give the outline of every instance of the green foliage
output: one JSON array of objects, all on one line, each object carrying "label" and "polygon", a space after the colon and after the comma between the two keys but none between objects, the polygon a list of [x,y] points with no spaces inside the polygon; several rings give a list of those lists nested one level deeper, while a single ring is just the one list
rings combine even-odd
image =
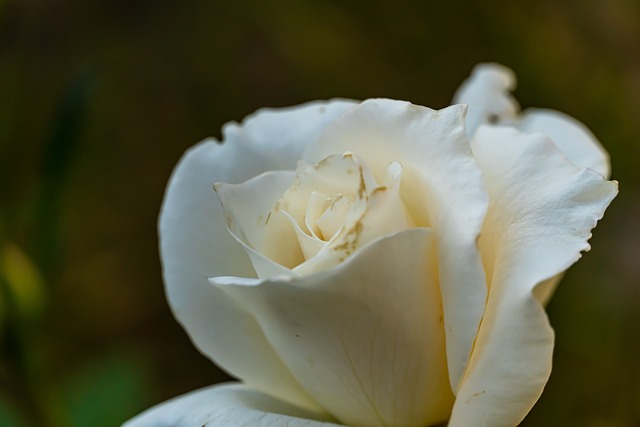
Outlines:
[{"label": "green foliage", "polygon": [[45,295],[44,282],[38,270],[32,262],[18,247],[8,241],[3,247],[0,247],[0,282],[5,288],[2,293],[6,299],[0,300],[5,306],[9,304],[13,307],[16,316],[22,319],[33,319],[40,316],[44,307],[45,301]]},{"label": "green foliage", "polygon": [[23,418],[15,408],[11,404],[9,400],[0,395],[0,426],[7,427],[27,427],[29,426]]},{"label": "green foliage", "polygon": [[70,422],[69,427],[110,427],[119,425],[139,412],[142,407],[149,405],[150,385],[146,365],[140,358],[125,354],[107,356],[80,367],[64,380],[60,391],[61,397],[60,402],[67,411]]}]

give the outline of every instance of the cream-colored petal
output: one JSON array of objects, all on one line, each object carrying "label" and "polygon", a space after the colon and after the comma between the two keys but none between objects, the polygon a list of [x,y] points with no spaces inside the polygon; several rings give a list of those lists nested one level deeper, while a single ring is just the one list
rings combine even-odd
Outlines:
[{"label": "cream-colored petal", "polygon": [[400,195],[401,173],[401,168],[398,163],[394,163],[389,167],[391,176],[389,182],[386,186],[381,186],[376,188],[369,194],[367,202],[367,208],[363,216],[359,219],[361,226],[359,233],[358,245],[363,245],[376,238],[382,236],[406,229],[415,227],[415,226],[405,207]]},{"label": "cream-colored petal", "polygon": [[329,242],[312,258],[307,260],[293,269],[296,274],[307,275],[334,267],[343,262],[361,248],[374,239],[406,229],[415,227],[404,206],[399,194],[401,177],[399,169],[393,172],[398,174],[388,185],[375,188],[371,191],[365,185],[362,195],[358,197],[355,205],[348,204],[349,210],[343,215],[338,215],[340,222],[334,225],[335,233]]},{"label": "cream-colored petal", "polygon": [[395,161],[402,165],[401,197],[416,226],[432,226],[436,234],[447,343],[448,365],[452,386],[455,391],[464,372],[485,306],[486,292],[485,276],[476,243],[488,203],[480,171],[471,153],[465,129],[465,106],[454,106],[438,111],[404,102],[382,99],[366,100],[336,119],[315,142],[311,143],[304,155],[306,161],[313,163],[332,153],[352,152],[367,165],[379,183],[388,179],[388,165]]},{"label": "cream-colored petal", "polygon": [[546,306],[553,295],[557,287],[564,276],[564,272],[562,272],[545,281],[538,284],[533,290],[533,294],[536,299],[544,306]]},{"label": "cream-colored petal", "polygon": [[453,398],[446,369],[445,338],[437,271],[437,262],[433,236],[429,229],[413,228],[372,242],[336,268],[301,278],[275,278],[266,280],[220,277],[211,279],[212,283],[251,310],[279,355],[299,382],[310,395],[341,422],[352,427],[396,426],[401,427],[425,427],[445,421],[449,415]]},{"label": "cream-colored petal", "polygon": [[299,224],[304,224],[306,220],[306,214],[310,198],[313,193],[320,193],[330,195],[342,194],[352,199],[359,197],[359,193],[365,184],[361,167],[351,154],[331,154],[317,162],[310,164],[302,161],[298,163],[296,171],[296,179],[292,186],[282,196],[277,208],[289,212]]},{"label": "cream-colored petal", "polygon": [[268,170],[294,170],[308,144],[312,143],[328,124],[357,104],[357,101],[335,99],[328,101],[315,101],[295,106],[282,108],[263,108],[248,116],[240,124],[233,122],[226,123],[222,130],[224,142],[236,146],[240,158],[226,158],[225,169],[237,169],[241,175],[245,168],[243,162],[247,162],[248,157],[254,157],[269,165],[260,170],[256,170],[250,175],[245,175],[239,179],[225,179],[220,181],[232,183],[237,183]]},{"label": "cream-colored petal", "polygon": [[340,194],[333,198],[331,200],[328,208],[316,219],[315,223],[318,229],[325,238],[325,239],[330,240],[339,230],[343,224],[347,215],[353,207],[353,203],[348,199]]},{"label": "cream-colored petal", "polygon": [[309,197],[309,199],[306,208],[304,223],[310,235],[316,238],[320,239],[321,232],[315,223],[318,217],[322,215],[326,202],[331,196],[327,194],[313,191]]},{"label": "cream-colored petal", "polygon": [[[296,234],[297,241],[305,259],[308,259],[314,256],[322,249],[326,246],[326,242],[323,241],[314,236],[309,235],[304,231],[293,217],[288,213],[283,211],[279,212],[286,217],[289,221]],[[280,242],[277,240],[271,244],[277,245]],[[262,277],[271,277],[269,276],[259,276]]]},{"label": "cream-colored petal", "polygon": [[[223,145],[211,139],[197,145],[187,151],[173,172],[163,202],[159,223],[161,259],[168,300],[174,313],[200,351],[212,359],[229,373],[271,393],[301,404],[311,405],[272,350],[252,318],[232,300],[208,284],[206,277],[218,275],[236,275],[246,277],[255,277],[254,269],[244,250],[229,233],[225,224],[223,211],[211,187],[217,181],[232,183],[242,182],[267,170],[280,169],[293,169],[306,145],[313,141],[325,126],[354,104],[346,101],[312,103],[280,110],[262,110],[248,117],[241,125],[233,124],[227,125],[224,130],[225,139]],[[229,333],[228,324],[243,325],[239,332]]]},{"label": "cream-colored petal", "polygon": [[598,172],[606,178],[610,177],[610,166],[609,155],[600,144],[596,138],[583,124],[567,115],[557,111],[541,109],[527,109],[512,123],[520,130],[528,133],[541,132],[547,135],[560,150],[572,163],[581,168],[589,168]]},{"label": "cream-colored petal", "polygon": [[480,64],[474,68],[470,77],[460,86],[453,99],[454,103],[468,104],[467,129],[471,137],[479,126],[485,124],[496,124],[514,126],[525,133],[542,132],[548,136],[571,162],[581,168],[590,168],[608,178],[610,173],[610,164],[608,154],[589,130],[583,124],[567,115],[556,111],[544,109],[528,109],[521,113],[519,105],[510,92],[515,89],[516,81],[514,73],[506,67],[496,64]]},{"label": "cream-colored petal", "polygon": [[541,134],[523,134],[512,128],[480,127],[472,141],[472,148],[484,175],[490,198],[490,205],[480,243],[491,284],[486,311],[468,369],[459,391],[449,427],[479,426],[504,427],[517,425],[527,414],[542,392],[550,373],[553,347],[553,333],[535,288],[561,273],[581,257],[580,252],[590,249],[587,241],[591,236],[591,230],[617,192],[617,183],[604,180],[600,174],[588,169],[579,169],[568,161],[549,139]]},{"label": "cream-colored petal", "polygon": [[520,108],[517,102],[510,93],[515,87],[516,79],[513,71],[501,65],[493,63],[478,64],[473,70],[470,77],[462,83],[452,99],[454,104],[467,104],[469,108],[467,116],[467,129],[469,136],[472,136],[480,125],[492,123],[502,120],[514,118]]},{"label": "cream-colored petal", "polygon": [[[295,231],[287,217],[274,208],[281,196],[293,183],[295,176],[293,171],[270,171],[239,184],[232,184],[216,183],[215,188],[225,212],[225,217],[229,231],[240,242],[253,250],[249,255],[258,254],[267,259],[287,268],[292,268],[305,260],[297,240]],[[265,277],[265,273],[258,272],[259,277]]]},{"label": "cream-colored petal", "polygon": [[227,383],[197,390],[175,398],[155,406],[123,424],[123,427],[245,427],[339,427],[336,424],[322,420],[320,414],[309,412],[274,398],[259,391],[238,383]]}]

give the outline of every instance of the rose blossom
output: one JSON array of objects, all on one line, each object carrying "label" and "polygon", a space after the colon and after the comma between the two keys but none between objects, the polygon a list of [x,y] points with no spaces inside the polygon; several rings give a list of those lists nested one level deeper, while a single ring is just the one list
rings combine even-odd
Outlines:
[{"label": "rose blossom", "polygon": [[261,110],[241,123],[224,126],[224,144],[208,139],[188,151],[175,169],[167,189],[160,220],[161,252],[168,299],[175,314],[200,350],[241,382],[202,389],[157,406],[128,422],[126,426],[319,426],[324,425],[425,427],[448,422],[449,426],[517,426],[540,396],[550,373],[554,335],[543,308],[561,275],[588,247],[591,230],[617,192],[617,183],[608,180],[608,156],[585,126],[553,110],[520,111],[509,93],[515,82],[511,71],[496,65],[480,65],[456,93],[453,106],[438,111],[391,99],[315,102],[287,109]]}]

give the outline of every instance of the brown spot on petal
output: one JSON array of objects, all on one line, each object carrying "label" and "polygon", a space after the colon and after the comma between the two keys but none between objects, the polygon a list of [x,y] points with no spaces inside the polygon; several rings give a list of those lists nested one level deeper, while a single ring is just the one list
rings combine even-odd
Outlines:
[{"label": "brown spot on petal", "polygon": [[362,166],[359,166],[359,176],[360,178],[359,187],[357,191],[357,195],[359,199],[362,199],[366,197],[366,188],[364,176],[364,172]]},{"label": "brown spot on petal", "polygon": [[376,187],[371,193],[371,195],[372,197],[376,195],[377,193],[387,191],[388,189],[388,187],[384,186],[379,186],[381,187]]},{"label": "brown spot on petal", "polygon": [[359,220],[344,236],[342,243],[332,248],[335,251],[343,251],[347,257],[350,255],[356,250],[358,241],[361,232],[363,228],[363,223]]},{"label": "brown spot on petal", "polygon": [[486,391],[484,390],[481,391],[473,394],[465,400],[465,403],[468,404],[470,403],[470,401],[484,394],[485,394]]}]

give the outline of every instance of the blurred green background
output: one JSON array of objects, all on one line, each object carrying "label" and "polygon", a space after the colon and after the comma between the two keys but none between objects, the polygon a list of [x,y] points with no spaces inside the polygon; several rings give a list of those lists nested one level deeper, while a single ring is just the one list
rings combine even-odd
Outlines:
[{"label": "blurred green background", "polygon": [[327,0],[270,1],[154,0],[0,0],[0,426],[114,426],[158,401],[228,378],[197,352],[170,313],[164,298],[157,249],[156,220],[163,192],[171,170],[185,149],[207,136],[219,136],[223,122],[240,119],[261,106],[289,106],[314,99],[391,97],[437,108],[447,106],[454,91],[478,61],[497,61],[514,69],[520,82],[515,94],[523,106],[544,106],[564,111],[588,125],[612,154],[613,177],[621,182],[621,192],[594,234],[592,251],[570,270],[547,310],[558,335],[553,374],[543,396],[523,426],[640,426],[640,53],[640,2],[634,0],[442,1],[395,2]]}]

